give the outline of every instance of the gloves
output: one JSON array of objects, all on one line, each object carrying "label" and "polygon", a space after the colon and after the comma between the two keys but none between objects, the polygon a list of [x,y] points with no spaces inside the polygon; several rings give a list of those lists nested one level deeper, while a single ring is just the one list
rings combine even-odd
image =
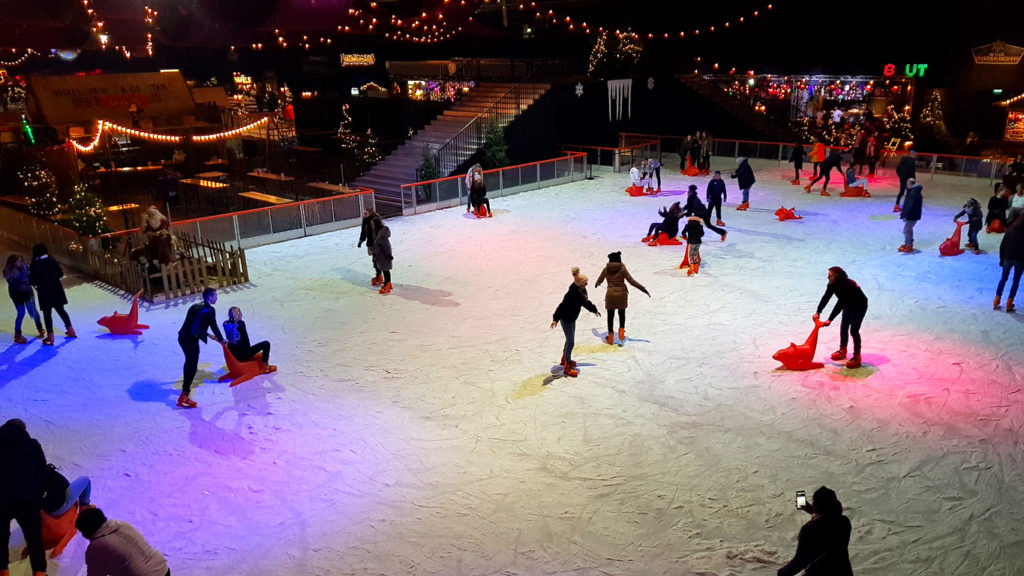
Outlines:
[{"label": "gloves", "polygon": [[363,242],[358,242],[357,244],[357,248],[361,247],[362,243]]}]

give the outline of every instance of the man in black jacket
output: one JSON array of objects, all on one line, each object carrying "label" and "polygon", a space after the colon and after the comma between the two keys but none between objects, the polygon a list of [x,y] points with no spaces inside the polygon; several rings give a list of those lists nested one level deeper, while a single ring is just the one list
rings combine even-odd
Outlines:
[{"label": "man in black jacket", "polygon": [[824,177],[824,182],[821,194],[823,196],[831,196],[827,191],[827,187],[830,181],[830,172],[834,169],[840,172],[840,178],[843,178],[841,167],[842,158],[841,153],[838,149],[833,148],[828,156],[822,164],[819,174],[803,189],[809,194],[813,185]]},{"label": "man in black jacket", "polygon": [[185,357],[182,392],[177,401],[177,406],[185,408],[193,408],[198,405],[189,398],[190,390],[198,368],[199,350],[199,341],[207,342],[208,331],[212,330],[212,337],[218,342],[224,340],[216,321],[216,313],[213,307],[217,300],[217,291],[211,287],[203,290],[203,302],[194,304],[189,309],[178,334],[178,342],[184,353]]},{"label": "man in black jacket", "polygon": [[994,309],[999,309],[1002,292],[1009,277],[1011,270],[1013,270],[1013,278],[1008,299],[1006,305],[1006,312],[1015,312],[1014,300],[1024,269],[1024,218],[1017,218],[1007,231],[1000,245],[999,255],[1002,272],[997,288],[997,294],[994,301]]},{"label": "man in black jacket", "polygon": [[797,549],[793,559],[777,571],[777,576],[794,576],[804,570],[804,576],[853,576],[852,567],[849,559],[848,546],[852,529],[850,520],[842,514],[843,508],[834,491],[823,486],[814,492],[812,503],[801,508],[812,515],[812,519],[803,525],[799,532]]},{"label": "man in black jacket", "polygon": [[686,204],[683,209],[684,216],[695,216],[701,219],[705,225],[719,235],[722,241],[726,239],[727,231],[710,223],[710,212],[699,199],[696,185],[690,185],[688,191],[688,195]]},{"label": "man in black jacket", "polygon": [[7,574],[9,564],[8,553],[11,519],[16,520],[23,531],[33,573],[45,575],[47,562],[42,538],[41,511],[47,462],[39,442],[29,436],[25,423],[16,417],[0,426],[0,460],[3,464],[0,473],[0,536],[4,543],[0,557],[0,574]]},{"label": "man in black jacket", "polygon": [[921,219],[922,215],[923,200],[922,187],[913,177],[907,180],[907,196],[904,207],[901,212],[900,218],[904,221],[904,244],[899,247],[898,251],[908,253],[913,253],[914,236],[913,229],[917,222]]},{"label": "man in black jacket", "polygon": [[717,218],[716,222],[717,226],[725,226],[725,224],[721,219],[721,208],[723,203],[727,198],[727,190],[724,182],[721,178],[721,172],[716,170],[713,177],[708,183],[706,193],[706,200],[708,204],[709,218],[712,212],[716,213]]},{"label": "man in black jacket", "polygon": [[910,150],[907,155],[903,157],[897,165],[896,172],[900,182],[900,187],[893,211],[897,212],[901,211],[900,202],[904,194],[909,189],[908,181],[912,179],[916,178],[916,151]]}]

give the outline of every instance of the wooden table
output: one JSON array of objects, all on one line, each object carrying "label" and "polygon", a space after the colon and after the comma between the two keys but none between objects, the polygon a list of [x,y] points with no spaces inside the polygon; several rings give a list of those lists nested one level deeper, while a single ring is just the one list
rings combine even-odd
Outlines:
[{"label": "wooden table", "polygon": [[194,188],[196,192],[197,205],[201,206],[203,197],[209,195],[215,205],[220,195],[213,195],[211,191],[225,189],[229,188],[229,184],[212,180],[197,178],[186,178],[179,181],[183,185],[182,190],[185,204],[189,204],[187,190]]},{"label": "wooden table", "polygon": [[226,160],[220,159],[215,160],[210,160],[203,163],[205,165],[211,167],[226,166],[230,163]]},{"label": "wooden table", "polygon": [[214,180],[227,177],[230,175],[224,172],[216,171],[207,172],[195,174],[195,177],[198,178],[209,179]]},{"label": "wooden table", "polygon": [[239,196],[276,205],[285,204],[293,201],[284,198],[256,191],[240,192]]},{"label": "wooden table", "polygon": [[313,182],[311,183],[307,183],[307,187],[325,191],[327,192],[329,196],[334,196],[348,193],[354,191],[354,190],[340,184],[334,184],[323,182]]},{"label": "wooden table", "polygon": [[286,184],[291,186],[291,190],[294,200],[298,201],[298,194],[295,188],[295,179],[289,176],[282,174],[266,172],[249,172],[247,175],[252,178],[268,183],[275,183],[277,193],[284,192],[284,188]]}]

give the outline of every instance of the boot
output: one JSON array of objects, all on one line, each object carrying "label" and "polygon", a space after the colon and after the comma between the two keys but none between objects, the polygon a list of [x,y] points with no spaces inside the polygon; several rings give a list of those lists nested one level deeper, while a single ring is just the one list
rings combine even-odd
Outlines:
[{"label": "boot", "polygon": [[263,374],[267,374],[278,371],[276,365],[274,365],[264,364],[261,368],[261,373]]},{"label": "boot", "polygon": [[52,332],[48,332],[42,342],[43,345],[48,346],[53,346],[54,344],[54,335]]},{"label": "boot", "polygon": [[385,284],[384,284],[379,291],[379,294],[388,294],[392,292],[392,284],[393,283],[389,282]]},{"label": "boot", "polygon": [[1006,304],[1006,312],[1010,313],[1014,313],[1015,311],[1014,300],[1013,298],[1008,298]]},{"label": "boot", "polygon": [[646,243],[647,243],[653,240],[654,238],[654,236],[646,236],[640,241]]},{"label": "boot", "polygon": [[688,267],[687,276],[693,276],[695,273],[695,265],[691,263]]},{"label": "boot", "polygon": [[901,208],[899,204],[898,203],[894,205],[893,212],[896,213],[901,212]]},{"label": "boot", "polygon": [[840,347],[837,351],[831,354],[830,358],[835,361],[844,360],[847,358],[847,349],[844,345],[844,347]]},{"label": "boot", "polygon": [[625,342],[625,331],[623,327],[620,327],[618,331],[618,335],[621,342]]},{"label": "boot", "polygon": [[577,370],[571,366],[565,366],[563,369],[563,375],[571,377],[578,377],[578,370]]},{"label": "boot", "polygon": [[906,252],[906,244],[902,244],[898,249],[898,252]]},{"label": "boot", "polygon": [[374,277],[371,281],[371,285],[374,286],[381,286],[383,283],[383,279],[382,275],[379,275]]},{"label": "boot", "polygon": [[19,344],[26,344],[28,341],[22,334],[21,332],[16,332],[14,338],[14,343]]},{"label": "boot", "polygon": [[66,337],[71,338],[75,338],[78,336],[77,335],[73,327],[69,326],[67,327],[66,328]]},{"label": "boot", "polygon": [[792,185],[800,185],[800,180],[798,179],[794,179],[790,181]]},{"label": "boot", "polygon": [[723,242],[726,240],[727,232],[723,232],[723,233],[721,236],[721,241]]},{"label": "boot", "polygon": [[802,188],[807,192],[805,193],[810,193],[811,191],[811,185],[810,183]]},{"label": "boot", "polygon": [[179,397],[176,404],[177,406],[185,408],[193,408],[197,407],[197,403],[190,399],[188,395],[184,392],[182,392]]},{"label": "boot", "polygon": [[694,263],[693,268],[694,274],[700,273],[699,272],[700,263],[699,262],[695,264]]},{"label": "boot", "polygon": [[823,186],[822,190],[820,194],[822,196],[830,196],[830,193],[827,192],[827,186]]},{"label": "boot", "polygon": [[610,345],[614,344],[614,332],[609,332],[605,339],[605,342]]},{"label": "boot", "polygon": [[[566,364],[564,353],[560,361],[560,365],[564,367]],[[576,361],[570,361],[570,367],[574,367],[577,365]]]},{"label": "boot", "polygon": [[852,358],[851,358],[845,362],[845,367],[849,369],[857,368],[862,365],[860,353],[855,352]]},{"label": "boot", "polygon": [[993,310],[999,310],[1000,308],[1001,299],[1001,295],[997,295],[994,299],[993,304]]},{"label": "boot", "polygon": [[726,226],[725,222],[721,221],[722,220],[717,220],[716,223],[717,226]]}]

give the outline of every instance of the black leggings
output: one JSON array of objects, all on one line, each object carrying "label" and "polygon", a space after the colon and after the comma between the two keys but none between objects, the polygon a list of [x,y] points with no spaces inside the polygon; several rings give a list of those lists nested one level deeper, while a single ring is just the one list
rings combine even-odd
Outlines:
[{"label": "black leggings", "polygon": [[717,213],[717,220],[721,221],[721,212],[722,202],[721,198],[717,198],[719,199],[713,201],[709,201],[708,208],[708,218],[713,213]]},{"label": "black leggings", "polygon": [[185,356],[185,361],[183,367],[183,374],[182,393],[187,396],[190,394],[191,386],[197,372],[199,356],[199,340],[185,335],[179,335],[178,342]]},{"label": "black leggings", "polygon": [[478,210],[480,205],[482,204],[486,206],[488,213],[491,211],[489,203],[489,199],[485,196],[471,196],[470,202],[474,210]]},{"label": "black leggings", "polygon": [[[710,218],[710,210],[707,216],[703,217],[703,222],[707,228],[708,228],[720,235],[724,235],[726,232],[725,230],[716,226],[711,223]],[[719,219],[721,217],[719,211]]]},{"label": "black leggings", "polygon": [[384,284],[388,284],[391,283],[391,275],[390,270],[383,270]]},{"label": "black leggings", "polygon": [[831,168],[827,170],[823,169],[820,174],[816,177],[810,182],[809,186],[813,186],[817,182],[823,178],[824,178],[824,182],[823,186],[827,187],[830,181],[830,174],[832,170]]},{"label": "black leggings", "polygon": [[793,179],[798,180],[800,179],[800,170],[802,169],[802,165],[798,165],[794,164],[795,178]]},{"label": "black leggings", "polygon": [[661,232],[662,223],[656,222],[650,225],[648,233],[647,237],[649,237]]},{"label": "black leggings", "polygon": [[262,352],[262,362],[269,363],[269,359],[271,347],[269,341],[262,341],[247,348],[233,344],[228,345],[230,350],[237,360],[242,361],[248,361],[255,357],[257,353]]},{"label": "black leggings", "polygon": [[66,328],[70,328],[72,326],[69,316],[62,305],[57,306],[40,306],[43,314],[45,327],[48,333],[52,333],[53,331],[52,311],[55,309],[63,322]]},{"label": "black leggings", "polygon": [[[0,537],[5,543],[5,551],[9,545],[10,535],[10,523],[12,519],[17,521],[23,532],[29,554],[31,568],[33,572],[45,573],[47,564],[45,550],[41,532],[42,528],[40,509],[40,503],[36,503],[16,501],[0,503]],[[9,566],[8,554],[5,552],[0,559],[0,570],[6,570]]]},{"label": "black leggings", "polygon": [[[607,318],[608,332],[612,333],[614,326],[614,316],[613,314],[614,310],[606,310]],[[620,328],[624,329],[625,325],[625,319],[626,309],[618,309],[618,312]]]},{"label": "black leggings", "polygon": [[855,355],[859,355],[861,350],[861,343],[860,328],[867,310],[867,309],[854,310],[844,309],[842,313],[840,331],[840,348],[846,348],[848,341],[848,332],[850,337],[852,337]]}]

